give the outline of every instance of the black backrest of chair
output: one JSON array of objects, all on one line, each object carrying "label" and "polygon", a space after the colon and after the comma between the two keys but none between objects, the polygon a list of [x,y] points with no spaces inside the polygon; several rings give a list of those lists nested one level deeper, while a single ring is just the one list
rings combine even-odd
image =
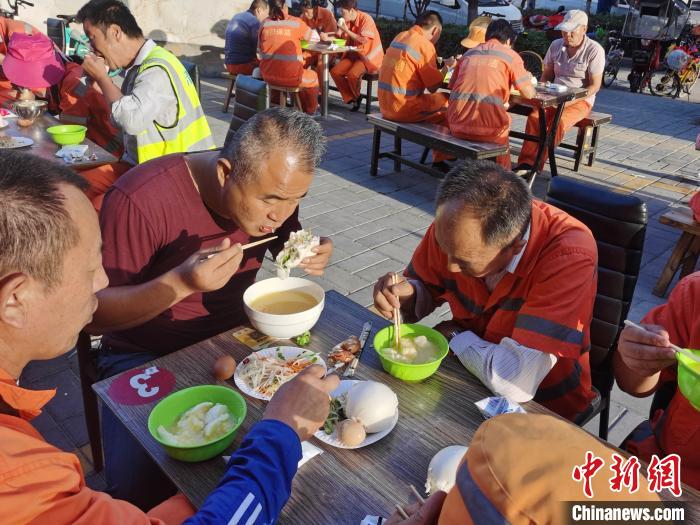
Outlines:
[{"label": "black backrest of chair", "polygon": [[598,248],[598,284],[591,328],[591,363],[594,385],[602,391],[609,391],[612,386],[611,352],[615,347],[622,325],[628,313],[640,269],[647,221],[646,204],[637,197],[615,193],[611,191],[564,177],[553,177],[549,185],[546,201],[570,214],[588,226],[592,232]]},{"label": "black backrest of chair", "polygon": [[240,74],[236,76],[235,87],[235,96],[233,108],[233,113],[229,129],[226,136],[224,144],[224,148],[235,135],[239,128],[248,120],[256,114],[267,109],[267,83],[249,76]]},{"label": "black backrest of chair", "polygon": [[201,88],[200,75],[198,67],[195,63],[189,62],[190,61],[181,60],[181,62],[185,68],[191,79],[196,89],[197,93],[201,101]]},{"label": "black backrest of chair", "polygon": [[47,35],[62,52],[66,53],[66,24],[65,20],[54,18],[49,18],[46,20],[47,30]]}]

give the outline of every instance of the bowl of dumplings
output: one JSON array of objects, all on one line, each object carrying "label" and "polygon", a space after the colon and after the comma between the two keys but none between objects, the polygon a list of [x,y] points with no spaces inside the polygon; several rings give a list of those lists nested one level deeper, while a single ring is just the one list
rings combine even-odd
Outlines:
[{"label": "bowl of dumplings", "polygon": [[219,455],[230,446],[247,413],[246,403],[242,396],[229,387],[217,385],[201,385],[184,389],[173,393],[161,400],[151,411],[148,421],[148,429],[153,438],[163,446],[167,454],[176,459],[187,462],[203,461]]}]

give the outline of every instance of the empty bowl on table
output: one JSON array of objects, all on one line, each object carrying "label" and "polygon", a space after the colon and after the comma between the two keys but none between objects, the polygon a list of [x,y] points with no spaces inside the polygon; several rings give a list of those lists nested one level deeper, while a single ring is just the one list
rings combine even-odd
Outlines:
[{"label": "empty bowl on table", "polygon": [[[696,410],[700,410],[700,364],[680,353],[676,354],[678,362],[678,387],[681,392]],[[694,354],[700,356],[700,350],[689,350]]]},{"label": "empty bowl on table", "polygon": [[385,371],[396,378],[406,381],[421,381],[433,375],[438,369],[442,360],[447,356],[449,349],[448,341],[441,333],[429,327],[417,324],[401,324],[401,337],[422,335],[439,348],[439,354],[433,361],[418,364],[401,362],[390,359],[380,351],[393,345],[394,325],[385,327],[376,333],[373,344]]},{"label": "empty bowl on table", "polygon": [[[228,387],[217,385],[201,385],[184,389],[173,393],[161,400],[152,410],[148,419],[148,429],[153,438],[161,444],[169,456],[182,461],[191,462],[203,461],[221,454],[232,442],[247,413],[247,406],[245,401],[239,393]],[[171,428],[185,412],[202,402],[220,403],[227,407],[236,422],[228,432],[220,437],[201,445],[175,446],[161,438],[158,429],[161,425],[166,428]]]},{"label": "empty bowl on table", "polygon": [[[325,302],[325,293],[322,287],[311,281],[301,278],[289,277],[285,279],[272,278],[256,282],[245,291],[243,297],[244,310],[254,328],[266,335],[277,338],[286,339],[300,335],[309,330],[316,324],[323,310]],[[252,305],[259,298],[276,292],[293,291],[303,292],[314,298],[316,304],[308,308],[295,313],[285,314],[268,313],[254,309]]]},{"label": "empty bowl on table", "polygon": [[21,101],[16,101],[11,104],[12,110],[18,117],[18,124],[21,125],[26,126],[30,125],[43,114],[47,107],[47,102],[39,100],[23,100]]},{"label": "empty bowl on table", "polygon": [[81,125],[58,125],[50,127],[46,130],[51,136],[55,143],[65,146],[72,145],[80,145],[85,139],[87,128]]}]

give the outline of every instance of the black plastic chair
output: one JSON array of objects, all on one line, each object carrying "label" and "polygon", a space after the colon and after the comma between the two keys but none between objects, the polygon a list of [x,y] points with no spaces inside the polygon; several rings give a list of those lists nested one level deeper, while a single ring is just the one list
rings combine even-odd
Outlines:
[{"label": "black plastic chair", "polygon": [[268,108],[268,86],[266,82],[256,79],[251,76],[243,75],[236,75],[235,88],[235,96],[231,121],[224,143],[224,148],[235,135],[239,128],[248,120],[258,113]]},{"label": "black plastic chair", "polygon": [[67,24],[65,20],[58,18],[48,18],[46,21],[47,31],[47,35],[54,43],[61,52],[65,54],[67,46],[66,37],[66,30]]},{"label": "black plastic chair", "polygon": [[619,336],[630,307],[640,269],[647,222],[646,204],[637,197],[615,193],[605,189],[560,176],[552,179],[549,185],[546,201],[570,214],[588,226],[592,232],[598,248],[598,285],[591,327],[591,341],[590,360],[593,383],[597,396],[589,408],[575,423],[583,425],[600,413],[599,437],[607,440],[609,420],[611,391],[614,384],[612,360]]}]

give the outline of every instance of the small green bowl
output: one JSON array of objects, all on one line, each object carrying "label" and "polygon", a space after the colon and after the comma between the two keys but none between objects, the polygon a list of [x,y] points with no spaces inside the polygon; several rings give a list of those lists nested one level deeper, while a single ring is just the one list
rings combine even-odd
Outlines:
[{"label": "small green bowl", "polygon": [[336,45],[340,47],[342,47],[346,46],[347,40],[338,38],[339,39],[334,39],[333,42]]},{"label": "small green bowl", "polygon": [[81,125],[58,125],[47,128],[46,130],[51,136],[55,143],[65,146],[70,145],[80,145],[85,139],[87,128]]},{"label": "small green bowl", "polygon": [[440,353],[436,360],[426,363],[416,364],[396,362],[385,357],[379,350],[392,346],[393,338],[393,326],[388,326],[377,332],[373,341],[374,347],[385,371],[397,378],[406,381],[421,381],[433,375],[438,369],[442,360],[447,356],[449,349],[448,341],[441,333],[431,328],[417,324],[401,324],[401,336],[414,336],[423,335],[439,347]]},{"label": "small green bowl", "polygon": [[[247,405],[242,396],[232,389],[224,386],[216,385],[201,385],[184,389],[171,394],[160,401],[152,410],[148,419],[148,428],[153,438],[161,444],[169,455],[175,459],[187,462],[195,462],[207,460],[222,453],[232,442],[247,413]],[[161,425],[167,428],[173,425],[183,413],[196,405],[206,401],[226,405],[237,422],[229,432],[218,439],[202,445],[184,446],[180,447],[171,445],[164,441],[160,436],[157,429]]]},{"label": "small green bowl", "polygon": [[308,48],[309,44],[309,42],[305,40],[301,40],[300,43],[302,49],[304,49]]},{"label": "small green bowl", "polygon": [[[676,355],[678,362],[678,386],[681,392],[696,410],[700,410],[700,365],[682,354],[678,353]],[[700,350],[689,350],[697,355],[700,355]]]}]

